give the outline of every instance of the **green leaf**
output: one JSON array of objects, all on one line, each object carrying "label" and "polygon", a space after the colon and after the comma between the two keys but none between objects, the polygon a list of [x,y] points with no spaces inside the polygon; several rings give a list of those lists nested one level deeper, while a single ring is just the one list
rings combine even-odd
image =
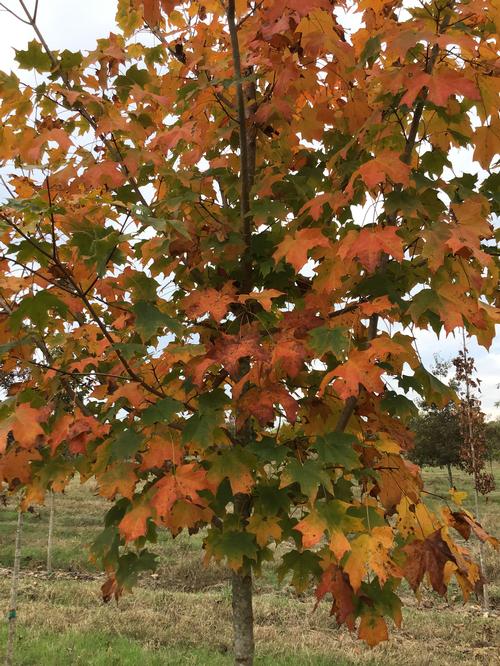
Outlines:
[{"label": "green leaf", "polygon": [[207,458],[210,463],[210,467],[207,476],[209,480],[219,484],[225,478],[229,479],[234,494],[241,492],[247,492],[247,489],[253,485],[253,479],[252,470],[255,466],[256,461],[255,456],[246,449],[238,445],[228,448],[222,449]]},{"label": "green leaf", "polygon": [[183,443],[186,444],[192,442],[199,445],[203,449],[207,448],[213,444],[214,430],[216,426],[216,419],[215,414],[208,414],[195,414],[186,421],[183,429],[182,438]]},{"label": "green leaf", "polygon": [[421,387],[420,393],[428,404],[435,404],[438,406],[443,406],[456,399],[456,394],[454,390],[442,382],[436,377],[430,373],[420,364],[415,371],[414,377],[416,381]]},{"label": "green leaf", "polygon": [[30,70],[34,69],[40,73],[51,71],[52,65],[50,58],[45,52],[41,44],[35,40],[33,40],[28,44],[28,48],[24,51],[20,50],[15,50],[16,54],[15,58],[22,69]]},{"label": "green leaf", "polygon": [[305,591],[311,583],[311,579],[315,579],[321,575],[322,571],[319,563],[320,559],[317,554],[309,550],[302,551],[304,552],[290,551],[283,556],[281,565],[277,569],[278,576],[280,581],[288,574],[292,574],[291,583],[299,593]]},{"label": "green leaf", "polygon": [[320,327],[311,331],[309,341],[310,346],[320,357],[328,352],[332,352],[335,356],[339,356],[348,349],[349,341],[347,334],[347,329],[340,327],[331,329],[326,327]]},{"label": "green leaf", "polygon": [[257,553],[258,551],[254,535],[247,532],[231,531],[221,532],[215,529],[211,529],[205,539],[204,546],[208,557],[213,557],[219,561],[225,558],[227,559],[228,566],[235,570],[241,569],[245,562],[245,558],[249,560],[257,560]]},{"label": "green leaf", "polygon": [[255,506],[257,511],[263,515],[273,516],[281,511],[288,515],[290,504],[290,499],[286,490],[287,489],[281,489],[276,485],[261,485],[256,488],[255,493]]},{"label": "green leaf", "polygon": [[324,519],[330,531],[341,531],[346,534],[350,532],[358,532],[364,529],[364,525],[360,518],[349,513],[354,507],[348,503],[335,499],[329,499],[316,505],[317,511]]},{"label": "green leaf", "polygon": [[319,459],[324,463],[342,466],[347,470],[351,470],[360,467],[359,455],[353,447],[359,443],[358,439],[353,435],[347,433],[333,432],[326,435],[318,437],[314,445],[314,447],[318,453]]},{"label": "green leaf", "polygon": [[144,549],[138,554],[132,552],[128,552],[119,558],[118,563],[118,567],[116,573],[116,579],[124,588],[129,589],[136,585],[140,573],[147,571],[155,571],[157,564],[156,559],[158,556]]},{"label": "green leaf", "polygon": [[167,397],[162,399],[142,412],[141,422],[145,425],[151,425],[157,422],[170,422],[174,416],[183,410],[183,404],[180,402],[170,397]]},{"label": "green leaf", "polygon": [[179,330],[179,324],[171,317],[160,311],[153,303],[144,301],[138,301],[132,308],[136,318],[135,325],[141,337],[145,342],[156,334],[159,328],[168,328],[169,332],[173,330]]},{"label": "green leaf", "polygon": [[115,83],[117,94],[122,102],[126,101],[127,98],[131,89],[134,84],[138,85],[140,88],[144,88],[151,78],[151,77],[147,69],[140,69],[134,64],[129,68],[125,74],[117,77],[116,76]]},{"label": "green leaf", "polygon": [[252,441],[246,448],[257,456],[260,460],[273,463],[277,465],[281,465],[287,455],[288,451],[287,447],[280,445],[275,438],[265,436],[259,441]]},{"label": "green leaf", "polygon": [[305,460],[302,464],[296,459],[292,459],[283,472],[282,477],[282,487],[295,482],[299,484],[303,494],[313,500],[316,495],[320,485],[324,485],[328,490],[332,490],[331,480],[328,473],[325,471],[323,463],[316,460]]},{"label": "green leaf", "polygon": [[372,64],[377,58],[380,52],[381,48],[381,43],[380,36],[377,35],[368,39],[366,42],[362,52],[360,56],[360,61],[363,67],[368,63]]},{"label": "green leaf", "polygon": [[132,429],[126,429],[116,436],[112,442],[110,449],[110,461],[123,460],[128,459],[134,456],[140,448],[144,438],[142,434]]},{"label": "green leaf", "polygon": [[47,325],[51,317],[51,312],[56,311],[61,317],[65,316],[68,310],[66,304],[62,301],[50,291],[41,291],[32,296],[25,297],[18,307],[9,317],[10,327],[15,333],[20,329],[24,319],[29,318],[37,328],[42,329]]},{"label": "green leaf", "polygon": [[62,70],[67,71],[78,67],[82,64],[83,60],[82,52],[73,52],[66,49],[59,53],[58,61]]}]

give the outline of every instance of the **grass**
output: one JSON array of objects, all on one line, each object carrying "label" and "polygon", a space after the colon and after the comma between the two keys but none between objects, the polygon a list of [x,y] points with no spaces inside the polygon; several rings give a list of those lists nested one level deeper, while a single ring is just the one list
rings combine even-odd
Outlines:
[{"label": "grass", "polygon": [[[48,510],[44,507],[26,516],[23,532],[22,574],[19,589],[16,665],[35,666],[87,666],[184,665],[217,666],[231,663],[231,608],[228,575],[224,568],[213,565],[206,568],[201,565],[201,536],[171,538],[164,534],[159,545],[160,565],[156,574],[146,576],[132,595],[125,596],[118,604],[103,604],[99,596],[103,576],[89,561],[85,545],[99,532],[106,503],[95,495],[92,485],[80,486],[74,483],[66,495],[57,498],[53,556],[54,576],[49,580],[45,573]],[[326,602],[314,612],[312,595],[297,596],[291,588],[278,589],[270,569],[256,583],[255,608],[255,630],[259,665],[313,666],[368,664],[375,666],[408,665],[494,664],[498,653],[498,614],[495,610],[486,618],[477,602],[473,601],[464,606],[454,590],[447,601],[426,590],[419,602],[406,593],[403,629],[393,631],[390,641],[371,650],[343,629],[338,629]],[[0,607],[7,608],[16,516],[11,505],[0,509]],[[498,490],[481,503],[482,522],[493,531],[500,517],[500,494]],[[499,563],[488,548],[487,571],[493,605],[500,608]],[[433,493],[447,495],[448,485],[445,470],[429,469],[425,471],[427,489]],[[470,479],[457,473],[456,486],[471,491]],[[5,646],[6,622],[0,624],[0,656]]]}]

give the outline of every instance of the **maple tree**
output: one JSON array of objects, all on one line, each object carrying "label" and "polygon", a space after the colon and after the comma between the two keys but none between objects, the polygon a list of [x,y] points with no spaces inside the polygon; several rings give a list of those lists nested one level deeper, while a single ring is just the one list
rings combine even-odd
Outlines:
[{"label": "maple tree", "polygon": [[[35,39],[15,54],[20,67],[38,73],[33,86],[14,73],[0,73],[0,161],[8,167],[8,199],[0,209],[0,348],[2,372],[18,377],[0,411],[0,479],[13,491],[24,487],[24,504],[43,501],[47,490],[60,492],[77,472],[83,481],[95,476],[101,494],[114,502],[93,551],[107,569],[104,598],[119,597],[155,559],[146,547],[163,527],[175,534],[205,528],[205,559],[225,560],[232,570],[236,663],[253,663],[251,575],[273,556],[274,544],[287,543],[277,572],[301,591],[315,584],[318,601],[329,594],[334,616],[371,645],[388,638],[387,620],[402,622],[397,587],[405,577],[415,591],[426,577],[440,595],[454,575],[466,597],[482,583],[479,569],[451,531],[496,543],[460,505],[434,514],[425,503],[419,469],[404,457],[413,440],[406,424],[411,413],[408,390],[430,403],[447,404],[453,393],[424,368],[413,346],[415,327],[450,333],[461,326],[488,348],[498,316],[494,300],[498,277],[492,216],[498,213],[498,31],[500,16],[497,0],[366,1],[295,0],[225,1],[118,0],[116,30],[88,53],[51,50],[26,2],[19,0],[19,18],[34,27]],[[486,176],[451,171],[456,148],[470,148]]]}]

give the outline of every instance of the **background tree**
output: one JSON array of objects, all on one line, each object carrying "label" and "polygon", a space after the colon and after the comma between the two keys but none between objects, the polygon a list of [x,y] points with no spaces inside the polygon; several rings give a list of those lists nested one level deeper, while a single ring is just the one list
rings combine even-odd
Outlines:
[{"label": "background tree", "polygon": [[[0,326],[2,370],[28,373],[22,387],[2,406],[0,476],[12,490],[26,488],[25,503],[43,501],[47,489],[62,490],[75,473],[96,478],[100,493],[114,502],[94,549],[108,571],[103,597],[119,597],[154,560],[147,547],[160,529],[205,531],[205,559],[225,560],[232,570],[236,663],[253,663],[252,577],[283,541],[288,547],[277,572],[301,591],[314,584],[318,601],[330,594],[333,615],[371,645],[388,638],[387,617],[401,624],[401,602],[395,591],[404,577],[416,591],[427,574],[435,591],[444,595],[451,570],[467,597],[479,579],[479,568],[453,539],[451,529],[495,542],[462,508],[432,513],[422,500],[420,472],[403,458],[412,441],[407,426],[408,400],[389,387],[416,391],[427,403],[447,404],[451,391],[423,367],[413,347],[413,326],[449,332],[463,326],[487,348],[494,335],[497,271],[491,216],[499,212],[493,160],[498,150],[497,14],[492,4],[434,0],[406,8],[396,0],[334,5],[328,0],[217,1],[119,0],[116,30],[89,53],[51,50],[37,24],[39,5],[18,1],[19,18],[32,26],[37,38],[16,54],[19,66],[38,72],[34,86],[9,73],[0,75],[1,160],[9,167],[10,198],[1,209]],[[454,148],[469,146],[489,177],[448,176]],[[350,28],[345,16],[357,11],[359,29]],[[141,38],[145,25],[158,41]],[[354,212],[364,205],[363,220]]]},{"label": "background tree", "polygon": [[463,440],[460,423],[460,418],[455,404],[451,401],[441,409],[431,406],[421,409],[419,415],[412,420],[410,426],[415,433],[415,447],[409,452],[410,459],[420,465],[427,465],[447,468],[450,487],[454,487],[452,467],[461,467],[461,449],[463,445]]},{"label": "background tree", "polygon": [[491,463],[500,459],[500,419],[496,419],[485,423],[485,439],[488,458]]}]

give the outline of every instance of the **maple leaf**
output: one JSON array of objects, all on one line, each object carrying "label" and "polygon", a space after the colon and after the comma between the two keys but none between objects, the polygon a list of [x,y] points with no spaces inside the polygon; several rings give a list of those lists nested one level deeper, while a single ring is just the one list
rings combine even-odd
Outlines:
[{"label": "maple leaf", "polygon": [[372,609],[367,609],[365,608],[362,613],[358,633],[358,637],[366,642],[371,648],[379,643],[388,639],[388,630],[387,625],[383,617],[378,613]]},{"label": "maple leaf", "polygon": [[496,538],[490,535],[467,511],[451,512],[447,507],[443,509],[443,514],[448,524],[455,528],[461,535],[465,539],[469,539],[472,530],[482,542],[488,542],[496,549],[500,548],[500,543]]},{"label": "maple leaf", "polygon": [[208,507],[202,507],[194,504],[187,500],[179,499],[174,504],[168,515],[164,516],[161,523],[170,530],[173,536],[177,535],[181,530],[186,528],[192,532],[196,531],[199,526],[203,526],[209,524],[213,516],[213,511]]},{"label": "maple leaf", "polygon": [[331,594],[333,601],[331,610],[331,614],[335,616],[339,626],[345,623],[352,632],[355,627],[355,595],[347,577],[337,565],[331,565],[324,571],[320,582],[316,589],[315,593],[317,600],[316,606],[324,598],[327,593]]},{"label": "maple leaf", "polygon": [[339,552],[343,547],[345,552],[350,549],[350,543],[342,540],[338,538],[339,533],[344,534],[365,529],[364,525],[357,517],[347,514],[348,509],[352,507],[348,503],[335,499],[319,505],[297,524],[294,529],[302,533],[302,542],[304,547],[309,548],[318,543],[326,530],[330,531],[332,538],[332,546]]},{"label": "maple leaf", "polygon": [[294,267],[296,271],[300,271],[307,262],[308,258],[308,253],[312,248],[319,247],[326,248],[330,247],[330,242],[319,228],[306,228],[296,232],[293,236],[287,235],[278,247],[273,256],[276,262],[285,257],[288,262]]},{"label": "maple leaf", "polygon": [[405,185],[409,184],[410,167],[401,161],[397,152],[390,151],[386,151],[361,166],[353,176],[354,179],[356,173],[360,175],[367,186],[372,189],[386,180],[387,176],[395,183],[400,183]]},{"label": "maple leaf", "polygon": [[88,167],[82,177],[84,184],[90,187],[108,186],[114,188],[121,186],[125,182],[126,178],[120,169],[117,163],[113,162],[102,162]]},{"label": "maple leaf", "polygon": [[31,478],[31,462],[42,460],[41,454],[35,449],[26,449],[16,450],[14,449],[0,455],[0,479],[8,483],[18,480],[20,483],[25,484],[29,482]]},{"label": "maple leaf", "polygon": [[404,495],[417,504],[423,484],[419,474],[419,468],[408,461],[403,459],[400,455],[392,454],[384,454],[380,458],[375,467],[379,476],[379,493],[380,501],[387,510],[390,510],[399,503],[401,499]]},{"label": "maple leaf", "polygon": [[159,23],[161,17],[160,0],[134,0],[134,4],[138,7],[142,7],[144,19],[147,24],[153,27]]},{"label": "maple leaf", "polygon": [[276,289],[264,289],[258,292],[253,292],[249,294],[242,294],[238,296],[238,301],[241,303],[245,303],[250,300],[254,300],[258,302],[266,311],[270,312],[272,308],[272,300],[284,295],[284,293]]},{"label": "maple leaf", "polygon": [[439,106],[445,106],[449,97],[454,94],[463,95],[472,100],[480,100],[480,93],[476,83],[467,78],[460,72],[454,70],[441,68],[432,75],[428,84],[429,90],[429,100]]},{"label": "maple leaf", "polygon": [[232,570],[236,571],[240,570],[245,559],[252,560],[256,560],[257,556],[257,548],[254,535],[248,532],[228,531],[220,532],[212,528],[209,532],[205,540],[204,545],[206,554],[205,561],[207,562],[212,558],[219,560],[226,559],[228,565]]},{"label": "maple leaf", "polygon": [[354,591],[358,591],[369,567],[377,575],[382,586],[390,576],[401,575],[401,571],[389,555],[393,545],[393,538],[392,529],[388,526],[373,528],[370,534],[362,534],[350,542],[350,548],[344,570],[348,575]]},{"label": "maple leaf", "polygon": [[31,448],[37,442],[39,437],[43,437],[45,433],[40,424],[44,416],[42,411],[32,407],[27,403],[22,403],[16,407],[11,425],[12,431],[14,438],[22,447]]},{"label": "maple leaf", "polygon": [[132,506],[131,510],[128,511],[119,523],[119,529],[126,541],[131,541],[144,536],[147,530],[147,521],[151,516],[151,507],[147,502],[139,501]]},{"label": "maple leaf", "polygon": [[153,435],[147,442],[145,451],[141,451],[141,460],[140,469],[145,471],[157,468],[161,469],[165,462],[169,461],[176,465],[182,462],[184,452],[178,441],[175,440],[171,432],[165,435]]},{"label": "maple leaf", "polygon": [[409,544],[403,547],[403,551],[406,555],[406,561],[403,568],[403,575],[408,581],[413,590],[417,590],[425,575],[427,573],[432,586],[436,592],[442,595],[446,594],[445,573],[445,566],[450,562],[457,565],[457,560],[451,551],[447,543],[443,539],[441,533],[441,529],[438,529],[424,540],[416,540]]},{"label": "maple leaf", "polygon": [[297,376],[302,369],[307,352],[302,342],[293,337],[282,337],[277,340],[272,356],[272,363],[276,371],[282,371],[288,376],[293,378]]},{"label": "maple leaf", "polygon": [[113,464],[103,473],[98,476],[99,493],[109,499],[114,499],[117,493],[132,501],[135,486],[138,480],[136,473],[136,466],[134,463],[121,461]]},{"label": "maple leaf", "polygon": [[44,132],[35,139],[31,144],[29,149],[26,154],[27,159],[35,163],[39,161],[43,145],[50,141],[54,141],[57,142],[60,148],[66,151],[70,149],[73,145],[72,142],[65,131],[59,128],[54,128]]},{"label": "maple leaf", "polygon": [[228,311],[230,304],[234,302],[236,297],[231,293],[222,292],[212,288],[205,289],[207,290],[193,292],[183,299],[183,307],[188,317],[193,318],[197,318],[209,313],[218,323],[224,318]]},{"label": "maple leaf", "polygon": [[391,255],[398,261],[402,261],[403,257],[403,242],[401,237],[397,235],[398,227],[391,226],[387,226],[381,229],[363,228],[360,230],[350,230],[340,242],[338,248],[338,255],[343,261],[357,258],[364,267],[370,272],[374,272],[380,262],[383,253]]},{"label": "maple leaf", "polygon": [[283,385],[277,384],[268,388],[262,389],[255,387],[249,389],[239,401],[239,405],[242,411],[242,415],[246,414],[250,414],[256,417],[262,426],[274,420],[275,416],[274,404],[280,404],[284,407],[287,418],[291,423],[295,423],[298,409],[298,403],[288,392]]},{"label": "maple leaf", "polygon": [[217,487],[224,478],[228,478],[230,482],[233,493],[249,493],[255,483],[253,475],[251,471],[255,464],[254,457],[239,445],[226,450],[222,449],[216,454],[208,458],[211,465],[207,473],[207,479]]},{"label": "maple leaf", "polygon": [[314,460],[306,460],[302,463],[293,458],[287,465],[281,476],[281,481],[280,488],[285,487],[293,483],[298,483],[302,491],[309,499],[312,505],[313,504],[317,494],[319,486],[323,485],[328,489],[332,488],[331,480],[327,472],[325,471],[321,462]]},{"label": "maple leaf", "polygon": [[359,393],[359,386],[362,385],[370,391],[377,393],[381,393],[384,389],[384,384],[381,378],[384,370],[371,362],[371,352],[364,350],[362,351],[353,351],[347,361],[325,375],[320,383],[319,394],[320,396],[324,394],[326,388],[333,378],[338,378],[333,385],[335,391],[340,398],[346,399]]},{"label": "maple leaf", "polygon": [[255,535],[257,543],[260,547],[265,547],[270,539],[277,541],[279,540],[282,534],[282,529],[276,516],[262,516],[256,513],[254,513],[250,518],[247,525],[247,530]]},{"label": "maple leaf", "polygon": [[218,340],[213,351],[209,356],[214,361],[220,363],[226,367],[231,376],[237,376],[240,371],[240,359],[247,357],[263,360],[266,356],[260,344],[259,337],[254,333],[250,333],[246,335],[231,335],[223,334]]},{"label": "maple leaf", "polygon": [[156,512],[159,517],[168,517],[174,503],[179,499],[188,500],[194,504],[198,504],[203,507],[205,504],[197,492],[207,488],[207,476],[205,470],[201,469],[194,463],[188,463],[175,468],[175,473],[165,475],[153,486],[154,494],[151,501],[151,506],[155,508]]}]

